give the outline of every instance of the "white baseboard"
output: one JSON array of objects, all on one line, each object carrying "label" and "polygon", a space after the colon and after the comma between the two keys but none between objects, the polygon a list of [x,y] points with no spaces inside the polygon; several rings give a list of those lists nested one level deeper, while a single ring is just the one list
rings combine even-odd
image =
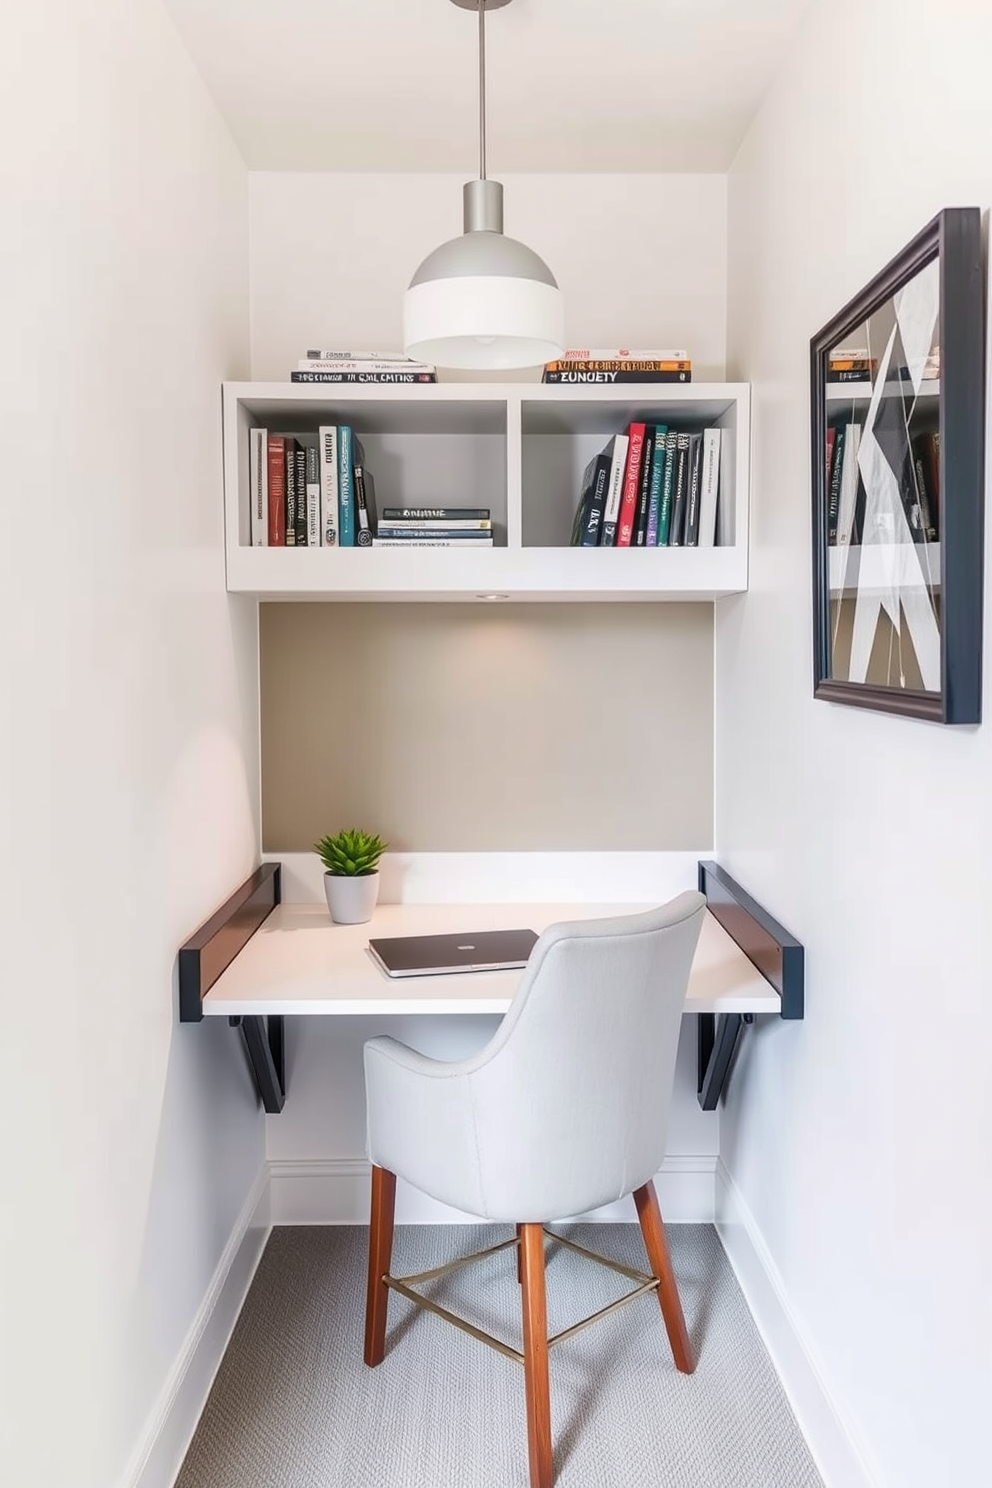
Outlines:
[{"label": "white baseboard", "polygon": [[869,1469],[867,1455],[842,1420],[825,1385],[815,1352],[789,1303],[784,1283],[752,1214],[724,1163],[718,1160],[715,1175],[715,1206],[716,1228],[826,1488],[873,1488],[879,1474]]},{"label": "white baseboard", "polygon": [[[340,1158],[305,1160],[270,1160],[270,1214],[272,1225],[368,1224],[369,1164],[365,1159]],[[716,1159],[715,1155],[667,1156],[656,1181],[660,1207],[666,1222],[712,1223],[714,1218],[714,1182]],[[400,1182],[397,1186],[396,1223],[440,1224],[476,1222],[475,1217],[445,1206]],[[630,1221],[635,1218],[632,1200],[626,1199],[581,1217],[599,1221]]]},{"label": "white baseboard", "polygon": [[225,1351],[271,1228],[269,1216],[269,1173],[264,1165],[247,1199],[214,1274],[211,1284],[121,1481],[121,1488],[172,1488]]}]

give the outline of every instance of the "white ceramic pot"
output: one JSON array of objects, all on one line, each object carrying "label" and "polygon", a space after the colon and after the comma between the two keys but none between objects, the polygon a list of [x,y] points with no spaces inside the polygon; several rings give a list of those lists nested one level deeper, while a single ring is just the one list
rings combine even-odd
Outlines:
[{"label": "white ceramic pot", "polygon": [[325,895],[330,916],[336,924],[358,924],[370,920],[377,902],[379,883],[379,871],[371,874],[352,876],[324,874]]}]

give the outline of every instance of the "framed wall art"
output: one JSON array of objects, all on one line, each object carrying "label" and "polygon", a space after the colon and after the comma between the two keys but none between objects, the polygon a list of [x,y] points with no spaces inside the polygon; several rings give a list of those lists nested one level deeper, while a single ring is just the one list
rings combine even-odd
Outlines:
[{"label": "framed wall art", "polygon": [[813,516],[814,693],[818,698],[946,723],[976,724],[981,708],[984,467],[984,280],[978,208],[943,209],[811,342],[811,431]]}]

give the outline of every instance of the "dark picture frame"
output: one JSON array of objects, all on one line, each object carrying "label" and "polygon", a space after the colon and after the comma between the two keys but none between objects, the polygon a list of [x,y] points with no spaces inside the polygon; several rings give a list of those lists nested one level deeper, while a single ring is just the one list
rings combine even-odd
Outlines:
[{"label": "dark picture frame", "polygon": [[[814,698],[949,724],[977,724],[981,721],[984,496],[985,316],[980,214],[977,208],[943,209],[879,274],[811,339],[811,455],[813,523]],[[841,464],[846,441],[849,469]]]}]

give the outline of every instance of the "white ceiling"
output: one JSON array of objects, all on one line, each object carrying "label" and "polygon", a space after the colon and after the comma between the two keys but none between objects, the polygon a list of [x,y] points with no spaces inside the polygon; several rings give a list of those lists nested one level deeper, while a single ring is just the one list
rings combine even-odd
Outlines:
[{"label": "white ceiling", "polygon": [[[489,173],[553,172],[723,171],[729,166],[754,111],[811,0],[515,0],[486,18]],[[444,0],[164,0],[251,169],[476,173],[478,156],[478,23],[475,15]]]}]

